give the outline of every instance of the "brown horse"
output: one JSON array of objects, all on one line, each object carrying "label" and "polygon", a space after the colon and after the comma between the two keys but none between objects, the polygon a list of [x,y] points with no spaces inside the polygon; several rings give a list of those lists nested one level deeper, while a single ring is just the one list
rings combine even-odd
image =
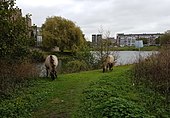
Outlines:
[{"label": "brown horse", "polygon": [[113,70],[112,67],[113,67],[115,63],[114,58],[112,55],[108,55],[105,59],[103,63],[103,73],[108,70]]},{"label": "brown horse", "polygon": [[53,81],[54,80],[56,76],[57,79],[57,73],[56,69],[58,65],[58,58],[54,55],[49,55],[48,57],[47,55],[45,62],[46,72],[47,76],[46,74],[47,78],[50,71],[50,75]]}]

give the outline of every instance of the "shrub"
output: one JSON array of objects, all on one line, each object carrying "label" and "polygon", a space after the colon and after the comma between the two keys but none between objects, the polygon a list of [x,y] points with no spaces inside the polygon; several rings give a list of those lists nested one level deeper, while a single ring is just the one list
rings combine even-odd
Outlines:
[{"label": "shrub", "polygon": [[158,91],[164,94],[166,97],[167,102],[168,102],[170,91],[170,57],[170,49],[166,49],[168,48],[161,50],[159,53],[155,54],[152,55],[144,60],[141,61],[135,65],[133,69],[134,77],[134,82],[137,84],[144,84],[149,87],[156,91]]},{"label": "shrub", "polygon": [[99,60],[97,60],[91,52],[87,50],[86,50],[82,52],[77,52],[75,56],[76,59],[82,61],[84,61],[87,65],[89,70],[94,69],[99,69],[100,65],[99,67]]},{"label": "shrub", "polygon": [[44,54],[41,52],[37,50],[34,50],[32,51],[30,57],[31,55],[31,60],[34,62],[43,62],[44,60]]},{"label": "shrub", "polygon": [[67,63],[66,67],[68,68],[66,68],[67,70],[67,71],[72,73],[73,72],[77,72],[84,71],[88,69],[87,65],[84,61],[74,60],[76,61],[71,61]]},{"label": "shrub", "polygon": [[35,66],[35,65],[32,64],[28,62],[23,62],[21,63],[17,62],[13,63],[15,62],[9,62],[4,60],[0,60],[0,66],[1,64],[0,73],[0,97],[3,98],[9,96],[10,96],[10,94],[14,91],[15,91],[16,88],[21,88],[19,87],[26,86],[28,84],[29,78],[34,77],[38,75],[38,71]]}]

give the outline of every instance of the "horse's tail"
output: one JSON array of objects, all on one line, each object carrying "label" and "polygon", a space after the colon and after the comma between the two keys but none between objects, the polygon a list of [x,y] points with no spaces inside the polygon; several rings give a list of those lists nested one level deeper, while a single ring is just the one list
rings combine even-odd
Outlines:
[{"label": "horse's tail", "polygon": [[54,66],[54,60],[52,55],[50,55],[50,64],[53,70],[54,68],[55,64]]},{"label": "horse's tail", "polygon": [[50,61],[51,69],[52,69],[50,73],[52,79],[54,80],[56,75],[56,77],[57,77],[55,69],[55,62],[53,61],[55,61],[53,56],[51,54],[50,56]]}]

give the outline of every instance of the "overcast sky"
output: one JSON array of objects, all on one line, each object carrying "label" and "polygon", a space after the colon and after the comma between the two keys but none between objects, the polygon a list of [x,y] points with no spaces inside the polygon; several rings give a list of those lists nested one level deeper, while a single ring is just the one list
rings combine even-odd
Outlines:
[{"label": "overcast sky", "polygon": [[118,33],[162,33],[166,31],[166,30],[170,30],[170,0],[16,0],[16,4],[22,11],[23,15],[28,13],[32,14],[32,23],[41,26],[45,21],[47,17],[56,16],[60,16],[70,20],[76,23],[76,25],[80,27],[83,32],[88,40],[91,40],[91,35],[95,33],[99,33],[101,26],[104,31],[109,31],[111,32],[110,36],[114,36]]}]

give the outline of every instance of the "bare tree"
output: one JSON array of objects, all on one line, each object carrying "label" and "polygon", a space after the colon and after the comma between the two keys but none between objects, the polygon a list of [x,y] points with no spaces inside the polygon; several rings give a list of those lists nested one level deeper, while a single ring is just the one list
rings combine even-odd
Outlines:
[{"label": "bare tree", "polygon": [[112,55],[114,56],[115,62],[118,58],[118,52],[112,50],[112,46],[113,46],[111,39],[110,41],[110,36],[111,32],[108,30],[105,31],[102,26],[101,26],[99,30],[99,33],[103,36],[98,40],[97,45],[97,52],[96,50],[95,54],[97,57],[100,65],[102,65],[103,62],[107,56],[111,54]]}]

